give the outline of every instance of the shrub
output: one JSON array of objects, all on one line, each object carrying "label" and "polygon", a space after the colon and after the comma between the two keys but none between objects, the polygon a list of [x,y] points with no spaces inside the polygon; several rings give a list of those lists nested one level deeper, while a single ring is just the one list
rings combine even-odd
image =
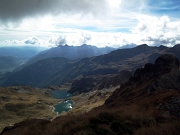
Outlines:
[{"label": "shrub", "polygon": [[110,128],[114,131],[119,135],[128,134],[132,134],[133,133],[131,129],[124,124],[118,121],[114,121],[114,123],[113,121]]}]

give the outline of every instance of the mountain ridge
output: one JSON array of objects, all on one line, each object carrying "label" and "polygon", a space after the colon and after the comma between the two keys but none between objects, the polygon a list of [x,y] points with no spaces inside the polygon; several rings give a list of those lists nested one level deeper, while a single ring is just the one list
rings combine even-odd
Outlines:
[{"label": "mountain ridge", "polygon": [[[34,63],[29,66],[24,67],[23,69],[18,71],[14,73],[9,75],[10,76],[6,78],[6,82],[8,82],[12,84],[13,85],[20,85],[22,84],[32,86],[39,86],[43,79],[46,79],[61,68],[62,67],[64,63],[69,62],[69,60],[64,58],[54,57],[56,58],[48,58],[44,60],[40,60],[39,62]],[[7,86],[6,83],[3,83],[3,86]],[[15,82],[12,81],[15,80],[19,80]]]},{"label": "mountain ridge", "polygon": [[28,64],[30,64],[36,62],[36,61],[48,58],[55,57],[62,57],[66,58],[70,60],[75,60],[75,61],[79,60],[83,58],[96,56],[101,55],[108,53],[113,50],[115,50],[115,48],[108,47],[100,48],[90,45],[84,44],[80,46],[79,46],[60,45],[56,47],[51,48],[48,50],[42,52],[30,59],[27,63]]},{"label": "mountain ridge", "polygon": [[[95,57],[87,58],[81,60],[75,63],[72,63],[69,65],[64,66],[64,69],[66,69],[62,76],[59,76],[63,70],[62,71],[58,71],[55,75],[52,76],[46,81],[47,85],[49,81],[54,82],[55,82],[54,85],[59,85],[67,81],[68,81],[80,76],[84,76],[84,77],[92,75],[100,75],[109,73],[110,74],[117,74],[119,71],[126,70],[132,71],[142,66],[147,63],[151,63],[154,62],[156,58],[160,56],[161,54],[166,53],[167,50],[171,50],[171,48],[165,48],[165,50],[161,50],[161,47],[150,47],[146,45],[142,45],[144,46],[140,46],[130,49],[121,49],[113,51],[108,54],[103,55]],[[180,51],[178,50],[177,50],[176,57],[180,58]],[[143,54],[145,49],[147,54]],[[103,71],[104,69],[104,73],[102,72],[97,72],[99,71]],[[63,76],[67,76],[66,78],[62,77]],[[75,70],[76,74],[73,74]],[[57,79],[58,81],[59,79],[59,84],[58,83]],[[170,52],[173,53],[173,52],[174,51]],[[69,67],[71,66],[72,68]]]},{"label": "mountain ridge", "polygon": [[[158,57],[162,54],[166,53],[170,53],[175,55],[179,60],[180,58],[180,49],[177,49],[180,45],[177,45],[171,48],[163,47],[164,46],[156,47],[150,47],[147,45],[143,44],[134,48],[128,49],[121,49],[110,52],[110,53],[98,56],[91,57],[89,58],[85,58],[76,62],[72,62],[64,63],[60,69],[50,76],[45,80],[41,81],[41,85],[37,85],[40,87],[47,87],[51,85],[54,85],[59,86],[68,81],[71,81],[76,78],[81,77],[85,77],[94,75],[98,75],[117,74],[123,70],[128,70],[134,72],[134,70],[140,67],[141,67],[147,63],[153,63],[156,59]],[[10,84],[10,81],[5,81],[4,79],[4,83],[1,84],[6,86],[11,85],[17,83],[18,80],[12,80]],[[20,75],[16,74],[17,78],[19,76],[20,78]],[[22,73],[22,70],[18,71]]]}]

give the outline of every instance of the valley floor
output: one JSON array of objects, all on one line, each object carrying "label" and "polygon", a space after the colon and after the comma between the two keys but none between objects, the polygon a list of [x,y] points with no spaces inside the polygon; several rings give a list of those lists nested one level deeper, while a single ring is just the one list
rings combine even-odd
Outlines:
[{"label": "valley floor", "polygon": [[[0,88],[0,133],[4,128],[4,127],[13,125],[17,123],[26,119],[38,118],[39,119],[46,119],[50,120],[54,119],[58,116],[56,111],[55,113],[54,110],[54,105],[61,101],[62,100],[55,99],[52,97],[51,92],[49,89],[44,89],[34,88],[27,86],[12,86],[14,87]],[[102,105],[105,101],[113,92],[113,91],[120,86],[117,87],[108,89],[99,90],[95,90],[91,92],[79,94],[70,98],[73,102],[73,109],[72,109],[68,112],[64,112],[59,115],[67,115],[81,113],[90,111],[92,108],[97,107]]]}]

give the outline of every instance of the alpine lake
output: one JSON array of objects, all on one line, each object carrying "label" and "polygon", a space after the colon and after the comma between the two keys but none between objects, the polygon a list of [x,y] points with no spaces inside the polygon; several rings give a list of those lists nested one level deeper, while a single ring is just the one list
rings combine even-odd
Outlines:
[{"label": "alpine lake", "polygon": [[55,110],[53,111],[58,112],[58,114],[62,113],[63,112],[68,112],[71,108],[72,110],[72,106],[73,102],[70,100],[67,99],[73,96],[72,95],[72,94],[68,92],[65,90],[52,90],[52,92],[53,98],[57,99],[61,99],[64,100],[60,103],[54,106]]}]

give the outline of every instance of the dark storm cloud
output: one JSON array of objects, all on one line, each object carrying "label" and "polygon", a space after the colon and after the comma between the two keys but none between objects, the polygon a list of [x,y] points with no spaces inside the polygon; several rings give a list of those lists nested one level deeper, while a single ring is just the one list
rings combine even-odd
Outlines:
[{"label": "dark storm cloud", "polygon": [[50,14],[57,15],[62,13],[65,14],[77,14],[75,13],[85,14],[89,13],[95,15],[100,14],[106,11],[106,9],[107,5],[106,0],[0,0],[0,20],[4,22],[8,22],[9,21],[13,22],[18,21],[26,17],[30,17],[41,16],[48,14]]}]

